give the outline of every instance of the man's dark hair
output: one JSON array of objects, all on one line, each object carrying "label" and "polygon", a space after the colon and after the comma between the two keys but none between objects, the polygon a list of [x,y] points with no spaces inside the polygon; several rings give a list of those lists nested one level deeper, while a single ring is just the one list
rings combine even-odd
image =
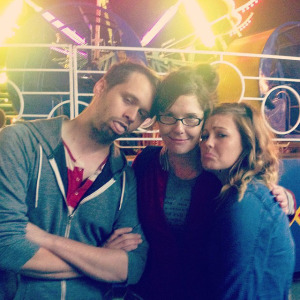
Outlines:
[{"label": "man's dark hair", "polygon": [[107,71],[103,77],[103,79],[105,79],[107,85],[107,89],[109,90],[115,86],[122,83],[126,82],[129,77],[132,73],[137,72],[146,76],[150,82],[153,88],[153,92],[155,93],[157,86],[159,82],[158,76],[150,69],[146,66],[141,63],[131,62],[132,61],[127,61],[125,62],[117,63],[111,66],[111,68]]},{"label": "man's dark hair", "polygon": [[116,85],[120,84],[126,81],[130,75],[134,72],[137,72],[143,74],[148,78],[155,89],[158,83],[158,77],[153,71],[143,64],[129,61],[118,63],[117,63],[112,65],[108,71],[105,74],[103,78],[105,79],[108,87],[108,89],[110,89]]}]

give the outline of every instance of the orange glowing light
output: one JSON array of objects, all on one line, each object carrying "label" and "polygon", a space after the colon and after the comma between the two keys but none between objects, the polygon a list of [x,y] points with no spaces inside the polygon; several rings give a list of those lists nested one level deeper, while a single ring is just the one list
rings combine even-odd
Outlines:
[{"label": "orange glowing light", "polygon": [[18,18],[20,15],[22,11],[23,4],[23,0],[15,0],[9,4],[6,8],[3,13],[0,17],[0,29],[1,27],[0,34],[0,45],[5,43],[8,39],[14,36],[16,28],[17,29],[18,28],[17,23]]},{"label": "orange glowing light", "polygon": [[215,37],[210,24],[207,20],[205,15],[203,11],[199,5],[195,0],[182,0],[183,5],[184,4],[186,12],[190,20],[194,27],[195,31],[195,35],[200,38],[200,39],[205,46],[210,48],[214,46],[215,44]]}]

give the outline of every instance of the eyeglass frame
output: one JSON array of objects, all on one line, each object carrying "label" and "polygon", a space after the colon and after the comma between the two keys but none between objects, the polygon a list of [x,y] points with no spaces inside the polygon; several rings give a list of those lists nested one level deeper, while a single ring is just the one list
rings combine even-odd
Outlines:
[{"label": "eyeglass frame", "polygon": [[[203,120],[204,119],[193,117],[177,118],[173,116],[161,115],[157,115],[156,117],[158,122],[159,122],[166,125],[173,125],[177,123],[177,121],[181,121],[184,126],[192,127],[196,127],[200,125]],[[198,120],[198,124],[196,125],[189,125],[184,123],[185,118],[186,119],[193,119]],[[173,123],[165,123],[161,121],[161,117],[167,117],[175,119]]]}]

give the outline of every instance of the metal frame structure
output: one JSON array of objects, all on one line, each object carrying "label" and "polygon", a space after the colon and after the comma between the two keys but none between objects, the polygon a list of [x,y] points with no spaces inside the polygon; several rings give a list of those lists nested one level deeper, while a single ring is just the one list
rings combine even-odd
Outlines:
[{"label": "metal frame structure", "polygon": [[[238,101],[252,101],[261,102],[261,107],[264,118],[265,114],[264,108],[267,99],[271,92],[276,90],[280,93],[282,90],[289,91],[296,97],[299,108],[299,115],[296,123],[291,125],[287,130],[281,132],[271,127],[271,128],[278,136],[277,141],[287,141],[300,142],[299,135],[284,137],[288,133],[294,133],[300,122],[300,99],[299,92],[289,85],[292,83],[300,83],[300,79],[290,78],[262,77],[257,69],[257,74],[252,75],[244,74],[239,67],[230,61],[229,57],[260,60],[262,58],[267,58],[273,60],[286,60],[300,62],[300,57],[276,55],[269,55],[246,53],[212,51],[148,48],[101,46],[93,46],[83,45],[77,46],[69,44],[10,44],[4,46],[8,49],[17,47],[21,51],[22,48],[57,48],[67,50],[68,56],[68,63],[63,69],[59,64],[57,69],[35,68],[7,68],[6,71],[10,73],[19,72],[41,72],[54,73],[63,72],[68,74],[69,82],[69,91],[43,91],[25,90],[21,87],[16,85],[12,79],[8,78],[8,85],[10,85],[15,89],[20,101],[20,108],[16,117],[17,119],[36,118],[50,118],[56,110],[63,105],[69,105],[70,109],[70,118],[77,116],[79,112],[79,106],[85,106],[89,103],[81,100],[84,98],[91,99],[94,94],[80,92],[79,81],[80,77],[87,74],[91,76],[104,74],[113,63],[118,62],[119,58],[117,54],[121,51],[124,53],[131,53],[144,52],[149,67],[162,75],[182,65],[194,64],[197,62],[208,62],[219,66],[225,65],[233,70],[239,78],[241,87]],[[60,102],[51,109],[48,114],[24,114],[24,95],[57,95],[68,97],[68,99]],[[78,63],[80,60],[79,53],[83,51],[97,51],[101,54],[98,63],[98,70],[91,70],[81,69]],[[253,81],[257,82],[257,88],[259,80],[278,82],[278,86],[272,88],[261,98],[255,90],[252,95],[244,95],[248,84]],[[142,137],[142,133],[158,133],[155,130],[147,131],[141,129],[134,133],[137,135],[141,134],[141,137],[135,137],[121,138],[120,141],[134,142],[141,141],[157,141],[161,138]],[[144,147],[135,145],[134,148]]]}]

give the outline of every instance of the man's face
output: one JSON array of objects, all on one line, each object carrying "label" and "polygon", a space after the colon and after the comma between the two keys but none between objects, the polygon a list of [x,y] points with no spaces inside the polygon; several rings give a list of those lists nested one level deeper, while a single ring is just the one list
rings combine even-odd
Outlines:
[{"label": "man's face", "polygon": [[101,81],[96,84],[94,100],[94,108],[92,124],[93,137],[97,139],[101,142],[111,142],[118,138],[127,134],[138,128],[149,116],[150,111],[153,101],[153,87],[146,76],[137,72],[131,74],[126,82],[117,85],[107,91],[106,85],[105,81]]}]

